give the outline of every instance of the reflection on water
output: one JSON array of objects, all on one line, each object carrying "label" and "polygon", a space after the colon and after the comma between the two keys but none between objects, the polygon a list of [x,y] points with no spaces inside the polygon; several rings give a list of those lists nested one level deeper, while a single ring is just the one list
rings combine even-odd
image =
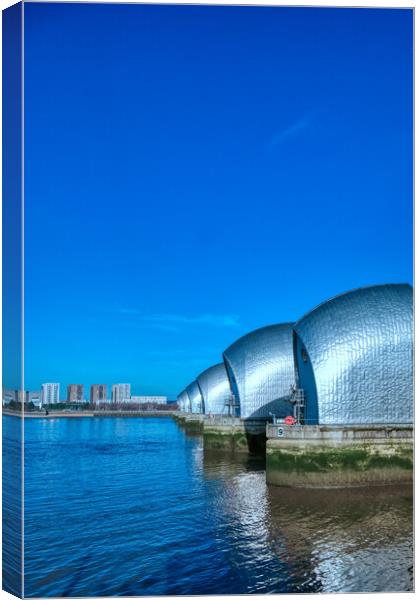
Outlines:
[{"label": "reflection on water", "polygon": [[324,592],[397,591],[412,589],[412,491],[410,487],[390,487],[343,490],[297,490],[274,488],[270,486],[268,490],[270,509],[269,521],[273,546],[280,560],[289,560],[294,573],[304,571],[309,579]]},{"label": "reflection on water", "polygon": [[[289,592],[351,592],[408,591],[413,589],[413,507],[411,486],[391,486],[347,489],[309,490],[266,486],[264,461],[249,457],[222,456],[214,453],[203,458],[204,475],[209,478],[221,478],[225,483],[226,495],[219,498],[220,508],[248,527],[247,548],[258,549],[260,560],[256,568],[268,566],[272,553],[278,556]],[[261,591],[267,591],[267,582],[275,583],[275,575],[270,569]]]},{"label": "reflection on water", "polygon": [[412,590],[412,510],[410,489],[379,488],[338,491],[296,490],[267,487],[263,460],[244,456],[235,458],[222,454],[203,455],[201,436],[188,436],[170,419],[105,419],[28,420],[25,432],[26,505],[25,524],[26,551],[25,556],[26,596],[103,596],[255,593]]}]

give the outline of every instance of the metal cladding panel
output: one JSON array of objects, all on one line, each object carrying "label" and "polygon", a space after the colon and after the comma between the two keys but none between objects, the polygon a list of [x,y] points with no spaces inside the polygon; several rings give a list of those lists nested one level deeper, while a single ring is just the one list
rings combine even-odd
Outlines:
[{"label": "metal cladding panel", "polygon": [[203,413],[203,400],[200,389],[197,382],[195,381],[186,387],[186,391],[188,395],[190,401],[191,407],[191,413]]},{"label": "metal cladding panel", "polygon": [[231,396],[231,392],[228,378],[224,364],[220,363],[206,370],[197,377],[197,381],[204,401],[204,412],[207,414],[228,414],[228,408],[227,404],[230,400]]},{"label": "metal cladding panel", "polygon": [[184,412],[191,412],[191,410],[190,401],[187,393],[185,389],[184,391],[179,394],[178,399],[179,404],[180,402],[181,411]]},{"label": "metal cladding panel", "polygon": [[185,408],[185,412],[191,412],[191,403],[188,395],[185,389],[183,392],[183,400]]},{"label": "metal cladding panel", "polygon": [[223,356],[225,361],[235,395],[239,395],[240,413],[241,419],[270,417],[270,413],[280,417],[293,414],[293,408],[289,401],[291,389],[295,382],[295,375],[293,351],[293,323],[287,323],[268,326],[254,331],[244,336],[228,347]]},{"label": "metal cladding panel", "polygon": [[334,298],[319,306],[299,320],[295,325],[297,356],[300,385],[307,375],[301,372],[305,369],[302,357],[312,371],[313,391],[309,403],[317,402],[316,411],[312,405],[307,407],[309,414],[317,415],[319,424],[356,424],[411,423],[413,419],[413,291],[409,284],[389,284],[355,290]]},{"label": "metal cladding panel", "polygon": [[183,412],[183,401],[182,396],[180,393],[177,397],[177,403],[180,411]]}]

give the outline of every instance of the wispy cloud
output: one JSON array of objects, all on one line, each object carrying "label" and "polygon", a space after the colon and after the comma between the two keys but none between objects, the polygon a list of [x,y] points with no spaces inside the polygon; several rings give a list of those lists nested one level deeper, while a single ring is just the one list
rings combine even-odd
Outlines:
[{"label": "wispy cloud", "polygon": [[180,326],[188,326],[201,325],[219,327],[237,327],[239,324],[239,315],[233,314],[218,314],[206,313],[193,316],[169,313],[159,313],[147,315],[142,314],[136,309],[124,307],[117,307],[114,312],[123,315],[132,316],[136,317],[136,321],[140,324],[152,326],[163,330],[172,331],[178,330]]},{"label": "wispy cloud", "polygon": [[189,316],[177,314],[170,314],[164,313],[162,314],[158,314],[146,315],[142,317],[143,321],[151,323],[164,324],[168,324],[203,325],[227,327],[234,327],[239,325],[239,315],[225,314],[226,315],[208,314],[203,314],[195,316]]},{"label": "wispy cloud", "polygon": [[285,141],[290,138],[295,136],[300,131],[310,126],[310,122],[307,118],[303,117],[293,123],[289,126],[275,133],[272,137],[269,144],[270,148],[273,148],[280,145]]},{"label": "wispy cloud", "polygon": [[138,314],[138,310],[136,309],[121,307],[117,307],[119,308],[114,309],[114,312],[125,315],[136,315]]},{"label": "wispy cloud", "polygon": [[216,346],[206,346],[200,345],[198,349],[192,346],[183,346],[178,344],[172,347],[147,348],[147,355],[154,358],[163,359],[167,358],[172,359],[177,358],[185,364],[186,358],[189,362],[191,359],[203,361],[208,361],[210,357],[220,355],[220,348]]},{"label": "wispy cloud", "polygon": [[135,326],[141,329],[148,328],[146,329],[154,328],[152,329],[173,333],[180,333],[181,329],[179,325],[163,323],[159,322],[149,322],[145,320],[141,320],[136,322]]}]

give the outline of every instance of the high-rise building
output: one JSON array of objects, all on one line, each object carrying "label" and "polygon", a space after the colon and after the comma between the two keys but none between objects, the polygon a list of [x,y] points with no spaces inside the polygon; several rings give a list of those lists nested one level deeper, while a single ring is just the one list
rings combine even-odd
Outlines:
[{"label": "high-rise building", "polygon": [[90,402],[93,403],[106,402],[107,400],[107,388],[106,384],[93,384],[90,388]]},{"label": "high-rise building", "polygon": [[83,395],[83,391],[84,387],[83,384],[69,384],[67,387],[67,402],[83,402],[84,400]]},{"label": "high-rise building", "polygon": [[112,389],[112,402],[115,403],[130,402],[131,392],[131,385],[126,383],[120,384],[113,384]]},{"label": "high-rise building", "polygon": [[60,392],[60,383],[43,383],[41,390],[42,404],[53,404],[59,402]]}]

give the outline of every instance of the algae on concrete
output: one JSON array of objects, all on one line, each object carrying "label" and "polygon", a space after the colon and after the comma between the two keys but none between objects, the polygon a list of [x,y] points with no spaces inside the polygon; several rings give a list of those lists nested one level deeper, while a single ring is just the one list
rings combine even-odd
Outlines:
[{"label": "algae on concrete", "polygon": [[280,440],[269,440],[267,446],[266,466],[267,482],[279,485],[318,487],[385,484],[403,482],[408,483],[412,480],[413,460],[413,451],[411,442],[406,439],[384,443],[377,439],[368,443],[354,443],[340,447],[336,445],[328,447],[324,442],[318,446],[314,443],[300,445],[286,442],[282,448]]},{"label": "algae on concrete", "polygon": [[239,425],[227,426],[208,425],[204,422],[203,433],[203,445],[205,450],[227,450],[240,453],[246,452],[255,453],[260,453],[265,451],[265,432],[249,432],[244,424]]}]

